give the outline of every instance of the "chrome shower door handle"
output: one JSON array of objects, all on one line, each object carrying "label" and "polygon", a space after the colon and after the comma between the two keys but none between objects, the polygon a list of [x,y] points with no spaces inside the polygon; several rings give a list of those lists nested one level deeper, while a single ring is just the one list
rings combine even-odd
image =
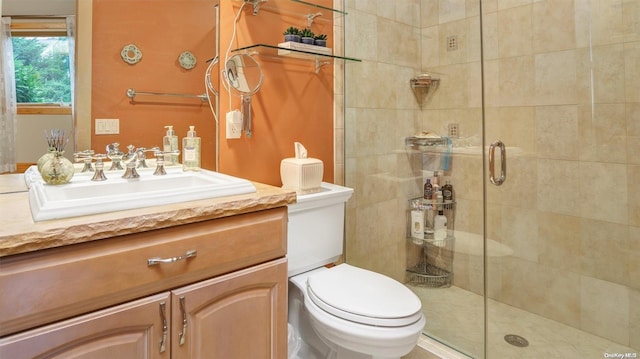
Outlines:
[{"label": "chrome shower door handle", "polygon": [[[502,141],[496,140],[490,145],[489,150],[489,178],[491,183],[497,186],[501,185],[505,182],[507,173],[506,171],[507,167],[506,147]],[[495,178],[495,149],[497,146],[500,150],[501,169],[500,178]]]}]

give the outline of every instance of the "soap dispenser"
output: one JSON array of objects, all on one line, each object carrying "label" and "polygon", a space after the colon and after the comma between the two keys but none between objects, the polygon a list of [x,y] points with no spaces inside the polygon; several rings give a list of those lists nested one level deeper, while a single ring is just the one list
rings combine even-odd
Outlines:
[{"label": "soap dispenser", "polygon": [[[172,152],[178,151],[178,136],[176,136],[172,126],[163,126],[167,129],[166,134],[163,138],[163,152]],[[164,159],[165,165],[174,165],[179,163],[178,155],[177,152],[174,154],[165,154]]]},{"label": "soap dispenser", "polygon": [[201,158],[201,138],[196,136],[195,126],[189,126],[189,131],[187,132],[187,136],[183,138],[182,146],[183,150],[183,171],[196,171],[200,170]]}]

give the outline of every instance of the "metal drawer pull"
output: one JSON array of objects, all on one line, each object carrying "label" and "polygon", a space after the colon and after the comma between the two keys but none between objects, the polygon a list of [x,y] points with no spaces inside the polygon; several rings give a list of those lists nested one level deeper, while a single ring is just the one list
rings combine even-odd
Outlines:
[{"label": "metal drawer pull", "polygon": [[162,323],[163,328],[162,331],[162,337],[160,343],[160,353],[165,352],[166,348],[166,344],[168,333],[168,328],[166,316],[166,303],[161,301],[160,306],[160,312]]},{"label": "metal drawer pull", "polygon": [[[490,145],[489,150],[489,166],[490,182],[495,185],[498,186],[502,185],[506,179],[506,170],[507,166],[506,149],[504,144],[501,140],[496,140]],[[501,173],[499,178],[495,179],[495,171],[494,154],[496,146],[500,148],[501,169]]]},{"label": "metal drawer pull", "polygon": [[148,259],[148,266],[150,266],[162,263],[171,263],[179,261],[188,259],[196,256],[197,254],[197,250],[188,250],[184,255],[175,257],[167,258],[163,258],[157,257]]},{"label": "metal drawer pull", "polygon": [[179,334],[179,344],[180,346],[184,345],[186,337],[187,327],[187,314],[185,306],[185,298],[184,296],[179,298],[180,308],[182,315],[183,319],[183,323],[182,330]]}]

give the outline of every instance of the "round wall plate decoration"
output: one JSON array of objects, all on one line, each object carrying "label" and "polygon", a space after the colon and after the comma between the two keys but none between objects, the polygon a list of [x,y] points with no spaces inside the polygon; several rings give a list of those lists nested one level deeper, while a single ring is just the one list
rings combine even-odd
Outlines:
[{"label": "round wall plate decoration", "polygon": [[132,65],[137,63],[141,60],[142,56],[142,52],[138,49],[136,45],[132,44],[127,44],[129,45],[125,45],[121,52],[121,56],[123,60],[127,63]]},{"label": "round wall plate decoration", "polygon": [[178,60],[180,64],[180,66],[184,68],[185,69],[189,70],[195,67],[197,62],[195,55],[189,51],[183,51],[179,56]]}]

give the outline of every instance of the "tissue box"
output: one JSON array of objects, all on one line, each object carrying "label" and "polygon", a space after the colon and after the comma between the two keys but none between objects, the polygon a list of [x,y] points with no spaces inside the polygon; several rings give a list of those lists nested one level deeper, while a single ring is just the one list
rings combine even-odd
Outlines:
[{"label": "tissue box", "polygon": [[281,161],[280,172],[283,185],[282,188],[288,190],[294,190],[299,194],[307,194],[321,191],[321,185],[323,174],[323,163],[321,160],[313,158],[286,158]]}]

